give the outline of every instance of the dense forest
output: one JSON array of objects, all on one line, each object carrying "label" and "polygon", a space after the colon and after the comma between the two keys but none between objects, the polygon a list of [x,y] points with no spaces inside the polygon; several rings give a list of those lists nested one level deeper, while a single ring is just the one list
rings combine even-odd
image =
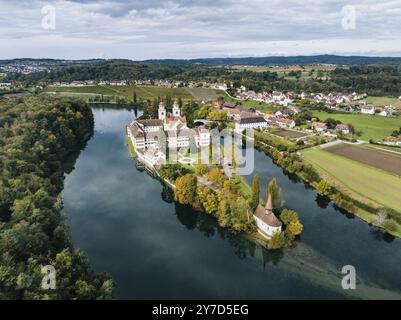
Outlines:
[{"label": "dense forest", "polygon": [[[0,101],[0,274],[0,300],[5,299],[93,299],[112,298],[113,284],[111,278],[105,274],[94,274],[82,252],[74,250],[69,235],[69,231],[61,214],[62,204],[60,193],[63,187],[64,173],[72,169],[73,164],[79,152],[93,133],[93,116],[89,107],[84,102],[32,96],[24,98],[6,99]],[[43,289],[41,283],[45,274],[41,273],[41,268],[46,265],[52,265],[56,271],[56,287],[53,291]]]},{"label": "dense forest", "polygon": [[247,88],[256,92],[278,90],[282,91],[329,92],[333,91],[340,92],[358,92],[376,96],[392,96],[397,97],[401,95],[401,70],[399,65],[363,65],[348,67],[339,67],[329,73],[328,79],[316,78],[306,78],[302,79],[289,78],[272,71],[258,72],[246,70],[241,71],[228,67],[206,66],[202,65],[146,64],[123,60],[114,60],[85,64],[75,64],[53,69],[48,72],[39,72],[30,74],[12,73],[8,74],[4,81],[18,81],[26,86],[39,84],[44,85],[55,81],[70,82],[76,80],[126,80],[130,81],[144,79],[153,80],[160,79],[179,80],[184,82],[193,81],[224,82],[232,82],[235,88],[243,85]]}]

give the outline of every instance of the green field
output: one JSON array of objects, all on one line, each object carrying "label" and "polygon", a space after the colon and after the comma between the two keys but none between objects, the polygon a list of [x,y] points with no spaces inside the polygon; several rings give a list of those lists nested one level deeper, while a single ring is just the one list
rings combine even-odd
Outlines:
[{"label": "green field", "polygon": [[401,189],[401,179],[400,177],[361,163],[334,154],[319,148],[313,148],[302,152],[305,159],[311,163],[318,171],[320,175],[326,179],[333,185],[361,202],[379,207],[383,206],[391,208],[401,213],[401,203],[400,199]]},{"label": "green field", "polygon": [[401,100],[397,99],[398,98],[384,97],[378,97],[370,96],[365,99],[367,103],[369,103],[378,106],[393,105],[393,106],[401,104]]},{"label": "green field", "polygon": [[241,105],[242,107],[250,109],[251,108],[259,110],[263,112],[269,113],[275,111],[276,108],[271,104],[267,104],[263,102],[252,100],[241,100],[230,98],[229,98],[225,100],[227,100],[233,103]]},{"label": "green field", "polygon": [[169,88],[153,86],[103,86],[97,85],[95,86],[73,87],[49,87],[45,90],[48,92],[53,92],[69,94],[87,94],[110,95],[121,96],[132,99],[135,91],[138,99],[154,99],[154,98],[170,96],[177,99],[180,98],[184,100],[198,100],[202,99],[209,100],[214,100],[223,95],[220,91],[204,88]]},{"label": "green field", "polygon": [[398,130],[401,126],[401,117],[386,117],[356,114],[349,113],[349,114],[330,113],[324,112],[317,111],[313,112],[313,116],[318,118],[323,121],[329,118],[333,118],[340,121],[345,124],[353,124],[357,131],[362,131],[362,135],[358,138],[367,141],[370,139],[376,140],[381,140],[391,135],[394,130]]},{"label": "green field", "polygon": [[52,86],[47,87],[46,91],[48,92],[67,93],[88,94],[95,94],[112,95],[116,95],[116,92],[109,88],[103,86],[99,86],[98,85],[94,86],[72,87],[50,87]]},{"label": "green field", "polygon": [[226,93],[224,91],[205,88],[185,88],[195,99],[200,100],[216,100],[220,97],[225,97]]}]

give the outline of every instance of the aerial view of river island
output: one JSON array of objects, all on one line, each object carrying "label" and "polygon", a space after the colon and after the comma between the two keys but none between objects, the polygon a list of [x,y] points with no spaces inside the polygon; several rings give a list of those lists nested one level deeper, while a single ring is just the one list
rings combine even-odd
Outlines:
[{"label": "aerial view of river island", "polygon": [[0,300],[98,300],[128,300],[150,317],[228,316],[234,319],[274,307],[272,300],[401,300],[401,1],[278,1],[229,0],[203,1],[47,0],[0,1]]}]

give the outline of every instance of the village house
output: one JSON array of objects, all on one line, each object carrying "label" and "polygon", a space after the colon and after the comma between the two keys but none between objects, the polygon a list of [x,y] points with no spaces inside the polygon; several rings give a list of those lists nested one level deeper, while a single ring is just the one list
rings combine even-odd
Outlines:
[{"label": "village house", "polygon": [[296,125],[294,120],[282,117],[283,116],[280,116],[270,115],[266,116],[266,120],[269,126],[277,126],[281,128],[294,128],[295,126]]},{"label": "village house", "polygon": [[378,112],[378,115],[386,117],[389,116],[391,116],[393,112],[392,106],[385,106],[380,112],[379,114]]},{"label": "village house", "polygon": [[312,125],[314,129],[318,132],[324,132],[328,130],[326,129],[328,129],[326,124],[321,122],[314,122]]},{"label": "village house", "polygon": [[372,105],[363,105],[365,106],[361,106],[361,113],[364,114],[374,115],[375,113],[375,107]]},{"label": "village house", "polygon": [[275,233],[281,232],[282,222],[275,216],[273,212],[272,197],[270,193],[269,194],[268,199],[265,207],[259,204],[256,209],[254,213],[254,218],[260,234],[269,240]]},{"label": "village house", "polygon": [[335,129],[337,133],[338,132],[341,133],[345,135],[349,134],[350,132],[349,127],[346,125],[340,124],[338,125],[337,125]]}]

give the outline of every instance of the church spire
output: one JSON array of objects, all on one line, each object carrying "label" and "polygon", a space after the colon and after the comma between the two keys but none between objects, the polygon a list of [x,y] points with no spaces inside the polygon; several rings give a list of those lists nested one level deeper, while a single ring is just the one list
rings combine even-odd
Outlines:
[{"label": "church spire", "polygon": [[273,208],[272,201],[272,196],[270,192],[269,191],[268,197],[267,204],[266,202],[265,208],[267,212],[268,213],[272,213]]}]

